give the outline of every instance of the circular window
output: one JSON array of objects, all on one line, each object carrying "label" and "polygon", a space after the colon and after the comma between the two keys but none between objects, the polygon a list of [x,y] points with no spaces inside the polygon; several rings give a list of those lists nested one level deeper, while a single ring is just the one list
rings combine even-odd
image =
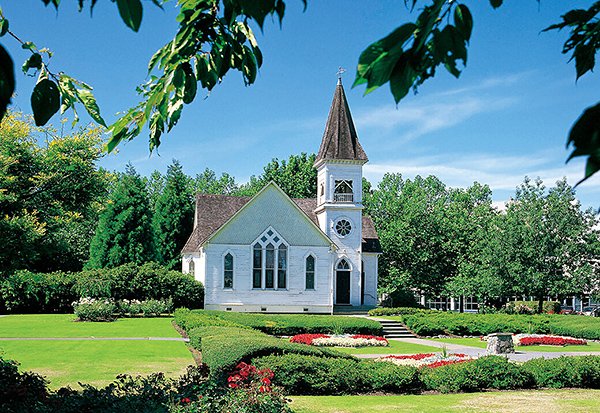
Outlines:
[{"label": "circular window", "polygon": [[335,225],[335,230],[338,235],[343,237],[348,235],[350,234],[352,230],[352,226],[350,222],[348,220],[344,219],[340,219]]}]

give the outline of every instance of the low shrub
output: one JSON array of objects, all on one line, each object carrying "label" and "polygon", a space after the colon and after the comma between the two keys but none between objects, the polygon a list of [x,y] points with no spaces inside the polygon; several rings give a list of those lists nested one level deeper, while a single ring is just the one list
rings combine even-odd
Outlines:
[{"label": "low shrub", "polygon": [[168,270],[156,263],[147,263],[142,265],[127,264],[111,269],[100,269],[84,271],[79,273],[68,273],[58,272],[47,274],[18,271],[0,280],[0,311],[10,313],[69,313],[73,311],[72,303],[82,297],[109,298],[116,300],[171,300],[176,307],[185,306],[196,308],[203,308],[204,290],[202,284],[194,280],[193,275]]},{"label": "low shrub", "polygon": [[585,356],[567,357],[563,356],[555,359],[546,359],[542,358],[529,360],[523,364],[524,370],[531,374],[538,387],[564,388],[571,387],[594,388],[600,388],[600,356]]},{"label": "low shrub", "polygon": [[159,300],[151,299],[142,301],[140,306],[141,312],[145,317],[160,316],[161,314],[170,313],[172,312],[173,304],[172,299],[168,298],[170,299],[164,300]]},{"label": "low shrub", "polygon": [[114,319],[113,314],[115,314],[117,309],[115,302],[111,299],[103,298],[96,299],[96,298],[85,297],[73,303],[74,312],[79,321],[90,321],[94,322],[107,321],[113,321]]},{"label": "low shrub", "polygon": [[[508,314],[534,314],[538,313],[539,303],[538,301],[512,301],[507,303],[502,307],[502,311]],[[543,301],[542,308],[543,313],[553,313],[558,314],[561,310],[561,306],[560,302],[556,301]]]},{"label": "low shrub", "polygon": [[285,336],[291,336],[299,334],[359,334],[381,336],[383,331],[381,324],[374,320],[363,319],[365,318],[322,315],[290,314],[266,314],[227,312],[212,310],[194,310],[186,314],[187,320],[182,320],[182,313],[176,319],[177,324],[184,328],[179,322],[180,319],[186,325],[200,326],[204,325],[227,326],[244,326],[258,330],[270,335]]},{"label": "low shrub", "polygon": [[221,378],[241,362],[249,362],[254,358],[273,354],[294,353],[336,358],[353,358],[355,357],[327,348],[318,348],[288,341],[267,335],[261,332],[252,329],[233,327],[207,326],[197,327],[186,331],[190,339],[190,345],[197,349],[202,351],[203,361],[209,366],[212,377]]},{"label": "low shrub", "polygon": [[299,354],[285,354],[281,355],[271,355],[255,359],[253,363],[258,367],[271,369],[275,375],[273,382],[282,387],[290,394],[299,395],[331,395],[365,393],[376,391],[382,391],[398,393],[407,393],[414,392],[420,389],[420,383],[416,368],[407,366],[400,367],[389,363],[378,363],[370,360],[330,358]]},{"label": "low shrub", "polygon": [[462,363],[448,365],[440,367],[425,367],[420,370],[420,376],[426,389],[439,391],[445,393],[464,391],[475,391],[485,389],[515,389],[532,387],[534,383],[532,376],[519,365],[509,362],[507,358],[498,356],[486,356],[478,359]]},{"label": "low shrub", "polygon": [[414,314],[426,313],[435,311],[437,310],[432,310],[424,308],[418,307],[397,307],[393,308],[381,307],[382,308],[377,308],[369,310],[368,314],[375,317],[379,316],[409,315]]},{"label": "low shrub", "polygon": [[48,383],[44,378],[34,373],[17,371],[18,363],[0,358],[0,411],[9,413],[16,412],[70,413],[91,412],[139,412],[178,413],[187,412],[210,413],[223,413],[231,411],[250,413],[287,413],[291,412],[280,390],[268,385],[262,380],[266,377],[252,375],[240,386],[232,388],[208,378],[208,370],[205,365],[199,367],[189,366],[187,372],[177,379],[165,378],[163,373],[155,373],[149,376],[138,376],[120,375],[114,382],[103,388],[98,388],[85,384],[81,384],[83,389],[78,391],[63,387],[57,391],[49,391],[47,387]]}]

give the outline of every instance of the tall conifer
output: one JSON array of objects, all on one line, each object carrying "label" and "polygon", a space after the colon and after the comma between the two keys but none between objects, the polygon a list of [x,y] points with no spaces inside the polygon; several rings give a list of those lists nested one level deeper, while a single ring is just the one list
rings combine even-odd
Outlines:
[{"label": "tall conifer", "polygon": [[180,252],[187,240],[193,227],[193,219],[194,207],[192,194],[187,183],[188,178],[183,172],[181,166],[177,160],[173,160],[173,164],[168,167],[164,189],[162,193],[157,197],[153,222],[158,250],[166,266],[172,270],[181,269],[180,258]]},{"label": "tall conifer", "polygon": [[126,173],[121,176],[110,197],[109,203],[101,214],[99,224],[90,247],[90,259],[85,268],[112,268],[130,262],[141,264],[150,261],[156,261],[160,259],[156,247],[152,225],[152,212],[150,208],[147,191],[144,183],[131,164],[126,167]]}]

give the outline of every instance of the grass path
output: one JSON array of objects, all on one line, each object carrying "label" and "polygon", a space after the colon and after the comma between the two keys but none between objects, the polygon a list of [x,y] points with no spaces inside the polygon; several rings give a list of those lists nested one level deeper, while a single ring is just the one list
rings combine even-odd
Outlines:
[{"label": "grass path", "polygon": [[434,412],[438,413],[455,412],[463,412],[478,413],[483,412],[522,413],[585,413],[600,412],[600,390],[576,389],[577,390],[499,392],[440,395],[365,396],[294,396],[291,406],[296,413],[361,413],[384,412]]},{"label": "grass path", "polygon": [[173,328],[171,323],[172,317],[150,318],[120,318],[113,322],[100,323],[84,322],[72,322],[76,317],[72,314],[45,314],[41,315],[11,315],[0,318],[0,338],[17,337],[137,337],[181,337]]}]

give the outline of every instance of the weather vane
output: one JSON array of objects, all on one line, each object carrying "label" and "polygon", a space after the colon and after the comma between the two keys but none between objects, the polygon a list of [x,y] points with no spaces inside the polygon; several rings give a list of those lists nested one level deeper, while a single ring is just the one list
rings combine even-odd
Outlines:
[{"label": "weather vane", "polygon": [[340,65],[337,73],[336,73],[338,77],[338,84],[341,84],[341,77],[343,73],[347,71],[346,69],[343,69]]}]

